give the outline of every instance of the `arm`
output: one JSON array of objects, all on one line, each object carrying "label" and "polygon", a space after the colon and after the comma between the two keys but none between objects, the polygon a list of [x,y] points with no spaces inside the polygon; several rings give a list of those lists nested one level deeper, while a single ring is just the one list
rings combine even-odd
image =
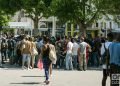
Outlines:
[{"label": "arm", "polygon": [[92,52],[91,46],[88,44],[87,45],[89,52]]},{"label": "arm", "polygon": [[79,47],[77,51],[78,56],[78,60],[80,63],[80,49]]}]

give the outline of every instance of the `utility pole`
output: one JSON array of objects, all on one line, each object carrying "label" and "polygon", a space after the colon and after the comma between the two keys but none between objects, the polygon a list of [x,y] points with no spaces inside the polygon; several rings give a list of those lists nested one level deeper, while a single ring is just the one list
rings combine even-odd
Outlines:
[{"label": "utility pole", "polygon": [[53,25],[52,32],[52,36],[55,37],[56,29],[56,20],[54,16],[53,17]]}]

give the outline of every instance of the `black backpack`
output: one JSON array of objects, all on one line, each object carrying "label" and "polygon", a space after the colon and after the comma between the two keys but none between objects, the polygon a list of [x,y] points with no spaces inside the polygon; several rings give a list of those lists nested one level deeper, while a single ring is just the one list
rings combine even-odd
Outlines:
[{"label": "black backpack", "polygon": [[8,40],[8,49],[14,49],[14,41],[12,40]]}]

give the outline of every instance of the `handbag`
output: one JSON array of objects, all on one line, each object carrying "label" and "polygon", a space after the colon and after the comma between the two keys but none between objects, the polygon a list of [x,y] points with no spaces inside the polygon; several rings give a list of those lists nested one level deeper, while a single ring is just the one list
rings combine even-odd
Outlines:
[{"label": "handbag", "polygon": [[57,58],[55,49],[54,45],[50,45],[49,48],[50,46],[49,58],[52,62],[53,64],[57,64],[56,63]]},{"label": "handbag", "polygon": [[33,55],[38,55],[38,53],[36,49],[34,47],[33,49]]},{"label": "handbag", "polygon": [[38,68],[42,70],[43,68],[43,64],[42,60],[39,59],[37,65]]}]

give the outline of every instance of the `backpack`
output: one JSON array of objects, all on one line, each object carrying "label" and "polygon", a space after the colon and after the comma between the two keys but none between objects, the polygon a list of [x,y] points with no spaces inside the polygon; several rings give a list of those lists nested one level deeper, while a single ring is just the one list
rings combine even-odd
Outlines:
[{"label": "backpack", "polygon": [[102,56],[102,64],[106,63],[106,60],[108,51],[106,47],[105,48],[105,44],[104,42],[104,47],[105,51]]},{"label": "backpack", "polygon": [[6,49],[7,47],[7,43],[5,42],[1,42],[1,49]]},{"label": "backpack", "polygon": [[53,62],[51,63],[56,64],[57,57],[56,54],[55,46],[51,44],[49,46],[50,50],[49,55],[49,59]]},{"label": "backpack", "polygon": [[14,44],[13,40],[8,40],[8,49],[14,49]]}]

